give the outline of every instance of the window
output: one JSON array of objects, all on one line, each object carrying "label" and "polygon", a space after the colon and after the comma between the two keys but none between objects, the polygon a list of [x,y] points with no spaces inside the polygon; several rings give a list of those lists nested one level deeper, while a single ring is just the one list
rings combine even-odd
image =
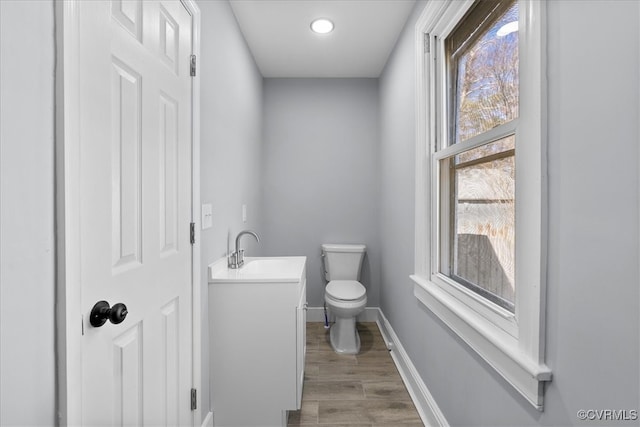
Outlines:
[{"label": "window", "polygon": [[538,409],[543,409],[544,382],[551,380],[551,372],[544,364],[545,192],[544,38],[543,23],[545,4],[534,0],[493,0],[463,1],[449,0],[428,4],[416,26],[418,64],[417,81],[416,250],[415,295]]},{"label": "window", "polygon": [[[446,66],[448,115],[447,120],[449,133],[435,153],[440,171],[441,217],[447,219],[440,222],[442,241],[439,248],[442,273],[481,296],[511,312],[515,311],[515,282],[514,277],[515,243],[515,159],[518,110],[518,2],[512,1],[476,3],[444,41]],[[451,147],[444,155],[439,155],[445,144]]]}]

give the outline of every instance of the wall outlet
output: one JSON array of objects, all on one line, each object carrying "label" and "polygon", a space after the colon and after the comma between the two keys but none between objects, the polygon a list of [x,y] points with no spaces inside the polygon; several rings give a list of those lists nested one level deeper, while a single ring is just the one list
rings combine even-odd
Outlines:
[{"label": "wall outlet", "polygon": [[203,204],[202,207],[202,214],[201,218],[202,222],[202,229],[204,230],[212,227],[213,218],[212,217],[212,205],[210,204]]},{"label": "wall outlet", "polygon": [[242,206],[242,219],[243,223],[246,223],[247,221],[247,206],[248,205],[244,204]]}]

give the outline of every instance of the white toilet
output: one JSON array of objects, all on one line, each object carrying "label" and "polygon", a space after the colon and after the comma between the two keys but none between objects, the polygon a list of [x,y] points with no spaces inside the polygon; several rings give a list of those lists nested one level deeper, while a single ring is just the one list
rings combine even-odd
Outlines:
[{"label": "white toilet", "polygon": [[367,302],[366,289],[359,281],[362,263],[366,249],[366,245],[322,244],[322,251],[326,279],[328,283],[325,289],[325,301],[329,310],[335,317],[335,323],[330,330],[330,341],[333,349],[339,354],[357,354],[360,349],[360,339],[356,327],[356,316],[364,310]]}]

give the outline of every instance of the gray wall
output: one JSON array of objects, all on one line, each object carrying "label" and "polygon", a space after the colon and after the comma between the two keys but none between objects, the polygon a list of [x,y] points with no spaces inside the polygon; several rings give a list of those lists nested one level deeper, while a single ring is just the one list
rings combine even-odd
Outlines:
[{"label": "gray wall", "polygon": [[55,424],[54,292],[55,288],[54,239],[54,11],[52,1],[4,1],[0,2],[0,281],[0,426],[49,426]]},{"label": "gray wall", "polygon": [[[208,264],[226,255],[229,249],[233,250],[235,235],[244,228],[260,231],[260,196],[262,121],[262,78],[249,51],[227,0],[221,1],[201,1],[197,3],[202,12],[201,53],[200,65],[201,86],[201,202],[213,204],[213,227],[202,231],[201,239],[202,243],[202,385],[203,417],[210,408],[209,395],[209,378],[208,301],[207,268]],[[259,255],[262,248],[247,239],[242,241],[248,255]],[[242,222],[242,204],[247,204],[247,223]]]},{"label": "gray wall", "polygon": [[[546,392],[544,413],[537,413],[517,392],[414,298],[409,274],[413,273],[414,210],[414,24],[425,3],[419,3],[380,79],[381,117],[381,239],[382,243],[381,290],[382,308],[418,370],[452,426],[478,425],[495,426],[537,425],[560,426],[581,424],[575,413],[580,409],[638,409],[639,400],[639,326],[638,215],[639,19],[639,2],[588,1],[548,1],[549,153],[549,228],[547,322],[547,362],[555,375]],[[588,421],[583,425],[608,424]]]},{"label": "gray wall", "polygon": [[379,177],[377,172],[379,136],[378,129],[378,90],[377,79],[265,79],[264,99],[265,128],[263,161],[265,166],[263,179],[264,239],[265,255],[304,255],[308,257],[307,270],[307,299],[310,306],[322,306],[324,285],[320,249],[321,243],[364,243],[368,248],[363,268],[362,282],[368,287],[368,306],[378,306],[380,251],[378,231],[378,217]]},{"label": "gray wall", "polygon": [[[264,236],[262,245],[249,245],[249,251],[309,255],[310,303],[321,304],[319,245],[324,239],[365,242],[371,247],[368,281],[380,276],[380,303],[420,373],[452,425],[577,425],[576,410],[638,408],[638,300],[638,115],[638,2],[558,1],[549,3],[549,138],[550,218],[547,361],[555,376],[547,391],[546,412],[539,414],[416,300],[412,293],[414,209],[414,90],[413,25],[425,2],[419,3],[380,81],[380,144],[375,141],[377,130],[340,129],[354,122],[333,117],[335,128],[317,126],[330,120],[326,110],[316,118],[311,101],[288,103],[263,102],[262,81],[226,1],[198,1],[203,17],[202,72],[202,201],[214,204],[214,228],[202,232],[203,304],[206,313],[206,264],[226,254],[229,237],[244,227],[258,229]],[[0,425],[52,426],[55,420],[54,309],[53,110],[54,22],[52,1],[0,1]],[[376,127],[377,92],[372,82],[354,80],[347,84],[324,82],[327,91],[335,84],[331,97],[314,92],[328,110],[347,111],[351,119]],[[268,118],[278,111],[292,114],[281,125],[303,119],[307,125],[296,125],[299,138],[283,135],[291,162],[282,162],[267,128],[265,153],[260,151],[263,104]],[[348,165],[340,162],[343,149],[358,170],[354,182],[331,178],[327,187],[320,178],[326,169],[339,178]],[[203,321],[203,405],[208,405],[208,338],[205,317]],[[313,236],[306,226],[333,223],[341,226]],[[340,224],[336,206],[356,206]],[[343,146],[334,145],[339,135],[361,134]],[[288,82],[266,81],[265,95],[268,99],[272,86],[289,86]],[[249,204],[249,222],[241,223],[241,203]],[[281,198],[279,203],[261,201],[259,192]],[[289,197],[273,186],[278,182],[298,195]],[[348,203],[325,196],[338,193],[340,198],[356,197]],[[370,297],[377,298],[376,283],[370,283]],[[269,169],[261,171],[261,161],[273,162]],[[625,40],[625,49],[614,48],[620,40]],[[330,160],[340,168],[323,168]],[[38,319],[30,315],[35,311],[43,313]],[[601,150],[617,153],[606,157]]]}]

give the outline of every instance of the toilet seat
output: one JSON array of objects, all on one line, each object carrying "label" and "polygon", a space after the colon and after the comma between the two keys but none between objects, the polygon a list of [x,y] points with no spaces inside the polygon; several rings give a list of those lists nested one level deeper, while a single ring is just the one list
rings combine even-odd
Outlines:
[{"label": "toilet seat", "polygon": [[357,301],[366,298],[366,289],[360,282],[353,280],[333,280],[328,283],[325,289],[326,296],[333,300],[342,301]]}]

